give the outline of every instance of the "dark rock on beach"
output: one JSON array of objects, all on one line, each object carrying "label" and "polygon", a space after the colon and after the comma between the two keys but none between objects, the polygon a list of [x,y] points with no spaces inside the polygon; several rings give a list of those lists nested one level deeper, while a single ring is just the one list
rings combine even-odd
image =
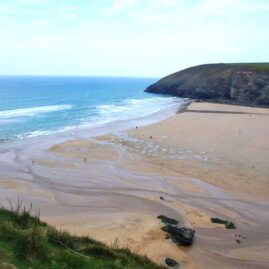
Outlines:
[{"label": "dark rock on beach", "polygon": [[190,228],[181,227],[178,225],[179,221],[177,220],[163,215],[159,215],[157,218],[161,220],[164,225],[161,229],[167,233],[165,239],[170,239],[177,244],[187,246],[192,245],[194,236],[195,232],[196,231]]},{"label": "dark rock on beach", "polygon": [[180,227],[173,225],[168,224],[163,227],[162,226],[162,230],[168,233],[171,237],[174,242],[181,245],[187,246],[192,245],[195,232],[196,231],[190,228]]},{"label": "dark rock on beach", "polygon": [[180,71],[165,77],[160,80],[146,89],[146,92],[154,93],[167,94],[180,97],[196,99],[203,101],[253,106],[269,107],[269,63],[246,63],[244,64],[211,64],[196,66]]},{"label": "dark rock on beach", "polygon": [[166,264],[170,267],[174,267],[178,265],[178,262],[170,258],[166,258],[165,261]]},{"label": "dark rock on beach", "polygon": [[213,223],[224,224],[226,229],[236,229],[236,227],[234,223],[226,220],[223,220],[219,218],[211,218],[211,222]]},{"label": "dark rock on beach", "polygon": [[179,224],[179,221],[175,219],[167,217],[163,215],[158,215],[160,216],[156,217],[162,221],[162,223],[167,224],[175,225]]}]

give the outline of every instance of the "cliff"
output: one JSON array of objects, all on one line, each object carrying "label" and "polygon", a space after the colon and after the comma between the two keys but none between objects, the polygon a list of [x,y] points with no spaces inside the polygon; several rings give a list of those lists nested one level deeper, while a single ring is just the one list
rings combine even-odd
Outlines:
[{"label": "cliff", "polygon": [[190,98],[208,101],[233,104],[255,106],[269,107],[269,63],[247,63],[243,64],[209,64],[192,67],[172,74],[161,79],[149,87],[144,91],[154,93],[167,94],[180,97]]}]

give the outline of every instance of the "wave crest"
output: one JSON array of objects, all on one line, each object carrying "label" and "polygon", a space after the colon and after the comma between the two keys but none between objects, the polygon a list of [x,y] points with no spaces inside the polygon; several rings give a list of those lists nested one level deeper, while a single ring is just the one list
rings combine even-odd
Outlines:
[{"label": "wave crest", "polygon": [[2,119],[6,119],[20,117],[30,117],[34,116],[38,114],[49,113],[57,111],[72,109],[72,105],[52,105],[50,106],[43,106],[35,107],[23,108],[8,110],[0,111],[0,118]]}]

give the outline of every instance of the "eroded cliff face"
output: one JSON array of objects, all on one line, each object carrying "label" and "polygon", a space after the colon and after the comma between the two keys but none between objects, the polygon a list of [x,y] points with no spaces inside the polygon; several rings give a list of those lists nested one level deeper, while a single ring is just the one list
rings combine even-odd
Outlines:
[{"label": "eroded cliff face", "polygon": [[269,107],[269,64],[210,64],[208,65],[203,65],[190,68],[181,71],[168,76],[160,80],[146,89],[146,92],[165,94],[177,96],[210,101],[243,105],[260,106]]}]

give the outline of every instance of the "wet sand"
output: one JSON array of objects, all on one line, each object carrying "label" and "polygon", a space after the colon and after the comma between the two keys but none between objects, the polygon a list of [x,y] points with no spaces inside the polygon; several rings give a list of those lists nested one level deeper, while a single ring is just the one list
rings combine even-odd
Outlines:
[{"label": "wet sand", "polygon": [[[166,257],[174,258],[185,268],[268,268],[269,234],[268,230],[269,220],[268,214],[269,210],[269,145],[268,141],[269,125],[269,110],[225,105],[201,103],[192,103],[187,110],[159,123],[137,128],[124,132],[109,134],[84,140],[70,140],[45,150],[30,149],[9,151],[0,155],[0,195],[3,204],[6,198],[16,201],[19,194],[26,204],[32,202],[35,210],[40,209],[42,218],[52,224],[76,234],[89,235],[108,244],[119,244],[145,254],[158,263],[162,263]],[[195,241],[192,247],[179,247],[164,237],[159,220],[155,218],[160,214],[177,218],[182,225],[196,229]],[[227,230],[221,225],[211,223],[210,217],[220,217],[234,222],[238,227],[234,230]]]}]

